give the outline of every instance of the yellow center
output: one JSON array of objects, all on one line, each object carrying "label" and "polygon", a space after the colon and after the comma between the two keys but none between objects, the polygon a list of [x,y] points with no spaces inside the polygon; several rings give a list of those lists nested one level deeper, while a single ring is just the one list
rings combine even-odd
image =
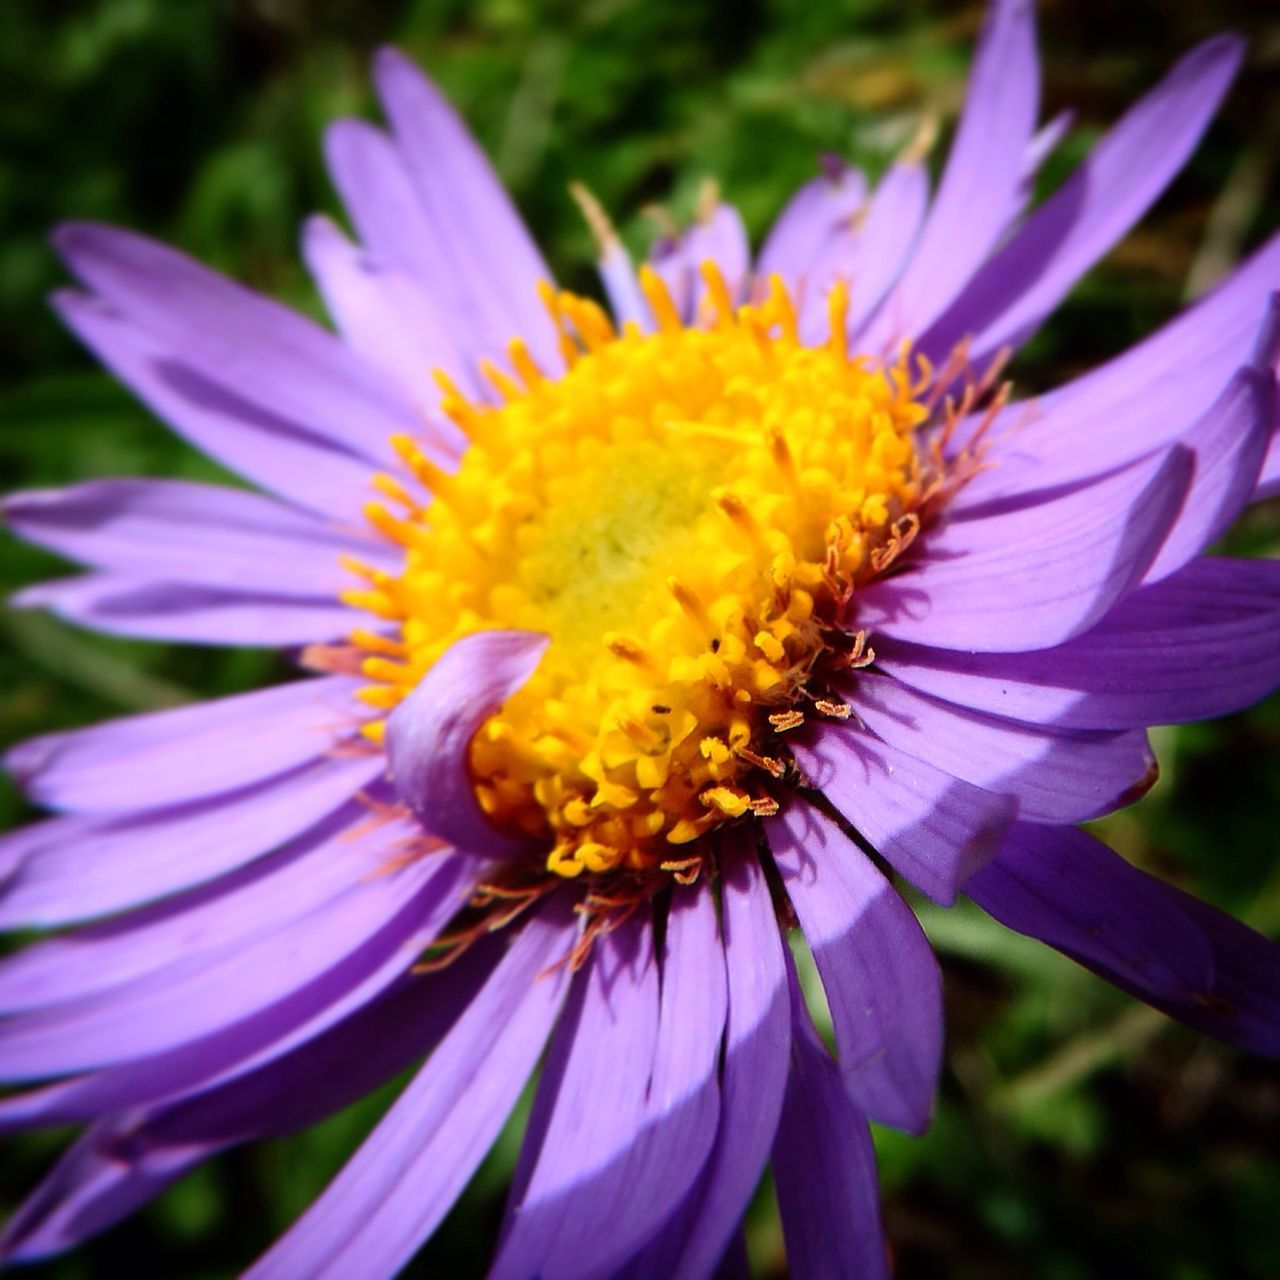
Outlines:
[{"label": "yellow center", "polygon": [[792,304],[777,279],[756,305],[733,307],[718,273],[706,267],[702,324],[684,327],[656,275],[641,274],[658,329],[649,335],[630,324],[619,334],[594,302],[545,291],[569,369],[561,378],[545,378],[518,341],[509,348],[519,382],[487,368],[501,403],[469,403],[446,381],[445,409],[471,441],[456,474],[440,472],[408,438],[395,441],[400,456],[433,496],[423,509],[390,477],[378,477],[379,488],[402,509],[370,505],[371,522],[405,548],[399,577],[363,571],[370,585],[344,598],[400,626],[396,641],[358,632],[370,705],[389,710],[409,693],[455,640],[487,629],[521,629],[551,637],[537,672],[474,737],[470,763],[478,800],[497,826],[542,840],[548,870],[559,875],[686,872],[700,860],[688,844],[723,822],[776,807],[767,786],[784,772],[776,737],[815,705],[833,715],[845,709],[822,698],[822,676],[867,659],[862,639],[846,630],[850,596],[914,534],[923,485],[913,430],[928,416],[904,358],[888,368],[845,352],[846,293],[836,285],[829,298],[831,338],[820,348],[800,344]]}]

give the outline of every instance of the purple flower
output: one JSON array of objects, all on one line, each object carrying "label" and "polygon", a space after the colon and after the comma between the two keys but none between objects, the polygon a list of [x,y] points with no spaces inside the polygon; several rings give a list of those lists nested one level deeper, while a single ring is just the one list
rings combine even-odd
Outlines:
[{"label": "purple flower", "polygon": [[[342,337],[132,234],[69,224],[56,242],[83,287],[55,299],[67,324],[175,430],[273,496],[175,481],[102,481],[8,500],[14,532],[86,564],[89,573],[29,590],[24,601],[114,634],[298,649],[307,677],[277,688],[33,740],[11,752],[8,767],[53,817],[0,841],[0,921],[59,930],[0,965],[3,1080],[32,1087],[0,1099],[0,1125],[82,1124],[86,1130],[7,1227],[8,1257],[42,1256],[99,1231],[226,1146],[308,1125],[422,1060],[401,1097],[335,1181],[250,1274],[391,1276],[447,1214],[547,1052],[494,1261],[495,1277],[701,1276],[737,1262],[738,1226],[765,1164],[772,1161],[793,1274],[885,1275],[868,1118],[918,1133],[928,1122],[943,1040],[938,966],[892,876],[949,905],[962,888],[986,910],[1197,1028],[1263,1054],[1280,1051],[1280,968],[1273,943],[1130,866],[1076,825],[1130,802],[1155,778],[1145,729],[1244,707],[1280,683],[1280,564],[1200,556],[1250,501],[1280,490],[1275,377],[1280,238],[1141,346],[1033,403],[1010,399],[999,370],[1085,270],[1140,218],[1192,150],[1238,65],[1239,42],[1222,37],[1197,48],[1123,118],[1053,197],[1029,210],[1030,180],[1066,122],[1037,131],[1037,71],[1030,4],[995,0],[953,147],[931,201],[920,155],[906,154],[870,193],[862,176],[827,157],[752,260],[739,217],[717,203],[638,272],[586,192],[611,311],[558,291],[486,162],[441,97],[400,54],[382,53],[374,71],[392,131],[341,121],[328,134],[329,163],[362,245],[322,218],[308,224],[304,252]],[[815,1035],[783,936],[796,921],[813,951],[835,1028],[836,1056]]]}]

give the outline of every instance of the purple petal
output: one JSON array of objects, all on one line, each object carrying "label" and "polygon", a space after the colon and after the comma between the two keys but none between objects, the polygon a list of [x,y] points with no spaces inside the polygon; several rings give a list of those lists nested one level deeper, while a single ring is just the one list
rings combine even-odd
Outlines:
[{"label": "purple petal", "polygon": [[352,694],[358,683],[345,676],[310,679],[194,705],[113,720],[90,728],[46,735],[21,744],[9,751],[4,764],[34,800],[53,809],[108,813],[157,807],[226,792],[253,785],[333,751],[359,722]]},{"label": "purple petal", "polygon": [[734,1234],[726,1250],[714,1272],[713,1280],[751,1280],[750,1262],[743,1231],[740,1227]]},{"label": "purple petal", "polygon": [[787,1254],[788,1273],[799,1280],[841,1276],[870,1280],[889,1276],[885,1244],[881,1233],[875,1156],[867,1123],[844,1090],[838,1068],[815,1033],[792,971],[792,1027],[791,1066],[780,1123],[773,1149],[773,1171]]},{"label": "purple petal", "polygon": [[[330,174],[362,242],[378,261],[402,271],[425,286],[449,284],[446,265],[439,262],[439,250],[431,234],[431,228],[395,144],[384,131],[362,120],[346,119],[331,123],[324,137],[325,155]],[[478,356],[481,352],[468,345],[469,355]]]},{"label": "purple petal", "polygon": [[385,742],[393,781],[400,798],[413,810],[427,831],[467,851],[495,856],[517,853],[524,845],[496,831],[477,803],[469,771],[468,752],[472,736],[533,674],[549,641],[541,634],[512,631],[485,631],[458,639],[441,657],[414,690],[388,717]]},{"label": "purple petal", "polygon": [[607,938],[598,940],[573,1013],[559,1028],[549,1057],[508,1212],[508,1226],[491,1277],[563,1277],[611,1273],[656,1231],[688,1193],[712,1146],[719,1112],[716,1072],[725,1011],[725,978],[712,901],[706,886],[673,899],[660,1004],[648,913],[641,913]]},{"label": "purple petal", "polygon": [[286,647],[343,638],[368,621],[366,615],[335,602],[330,604],[287,596],[223,590],[179,583],[141,579],[113,573],[94,573],[37,584],[11,597],[10,604],[22,608],[46,608],[70,623],[117,635],[199,644],[262,647]]},{"label": "purple petal", "polygon": [[[473,892],[480,867],[470,858],[442,855],[423,865],[422,887],[404,905],[389,897],[384,912],[359,918],[368,904],[350,895],[334,911],[312,916],[313,930],[330,929],[340,949],[343,933],[350,933],[348,949],[329,968],[314,976],[298,968],[287,994],[234,1023],[212,1027],[205,1035],[149,1057],[131,1059],[116,1067],[0,1100],[0,1130],[14,1130],[37,1125],[81,1123],[109,1112],[140,1105],[151,1106],[257,1070],[308,1044],[343,1022],[402,978],[409,963],[427,947]],[[287,936],[268,965],[284,960],[293,965],[298,957]],[[248,982],[227,998],[253,1003],[254,983]]]},{"label": "purple petal", "polygon": [[[1177,1000],[1151,999],[1151,1003],[1173,1017],[1224,1042],[1270,1057],[1280,1057],[1280,945],[1215,908],[1162,883],[1165,896],[1177,902],[1199,926],[1210,944],[1214,959],[1214,978],[1211,991],[1182,992]],[[1130,989],[1141,998],[1147,998],[1141,985]]]},{"label": "purple petal", "polygon": [[[154,1114],[134,1130],[135,1150],[200,1143],[218,1145],[301,1129],[354,1102],[427,1054],[465,1013],[507,951],[507,938],[488,938],[478,942],[438,974],[407,974],[394,988],[316,1038],[250,1072],[179,1101]],[[296,1087],[300,1075],[309,1079],[306,1090]]]},{"label": "purple petal", "polygon": [[392,570],[397,563],[388,546],[360,532],[342,532],[264,496],[222,487],[178,480],[93,480],[67,489],[29,491],[8,496],[1,507],[6,521],[20,537],[87,565],[137,576],[219,589],[333,601],[354,580],[338,559],[346,555]]},{"label": "purple petal", "polygon": [[908,266],[868,337],[870,349],[878,350],[904,335],[917,336],[961,290],[1020,211],[1024,198],[1024,177],[1038,109],[1039,72],[1035,43],[1034,9],[1029,0],[997,0],[990,8],[976,56],[965,106],[936,196]]},{"label": "purple petal", "polygon": [[1228,1043],[1269,1056],[1280,1056],[1280,946],[1212,907],[1140,871],[1083,832],[1019,826],[996,861],[966,887],[980,905],[1007,926],[1040,939],[1175,1018]]},{"label": "purple petal", "polygon": [[[261,784],[172,808],[105,818],[66,817],[49,820],[0,841],[0,927],[45,927],[90,919],[192,887],[225,874],[312,826],[381,774],[385,766],[380,756],[318,759]],[[17,845],[17,856],[9,861],[5,849]]]},{"label": "purple petal", "polygon": [[833,280],[842,279],[849,285],[850,297],[847,331],[855,345],[861,347],[861,340],[856,337],[908,263],[925,214],[928,198],[928,175],[920,162],[894,164],[878,183],[856,227],[849,225],[828,240],[828,247],[813,266],[801,326],[803,340],[816,344],[826,337],[829,325],[826,307],[826,292]]},{"label": "purple petal", "polygon": [[179,353],[182,363],[281,415],[372,460],[391,460],[390,435],[422,428],[412,406],[385,377],[366,364],[334,336],[293,311],[212,272],[178,252],[131,233],[97,224],[69,223],[57,229],[55,245],[76,275],[168,350]]},{"label": "purple petal", "polygon": [[1143,578],[1180,511],[1190,479],[1191,454],[1178,449],[1032,506],[980,519],[953,522],[929,531],[922,552],[901,575],[873,584],[859,594],[856,625],[915,643],[978,651],[1007,651],[1050,647],[1086,630]]},{"label": "purple petal", "polygon": [[792,749],[807,782],[819,790],[891,866],[934,900],[949,906],[968,877],[991,859],[1018,806],[1012,798],[985,791],[868,736],[838,731],[819,733],[811,745],[801,744]]},{"label": "purple petal", "polygon": [[933,357],[947,352],[966,335],[975,334],[974,351],[979,360],[1004,345],[1022,343],[1089,267],[1128,231],[1166,187],[1197,143],[1236,72],[1242,53],[1242,42],[1234,36],[1218,36],[1192,51],[1105,136],[1068,182],[1029,217],[1012,239],[987,262],[952,306],[921,339],[921,347]]},{"label": "purple petal", "polygon": [[[180,347],[165,346],[116,309],[98,299],[65,289],[53,296],[53,305],[69,328],[153,412],[202,451],[249,480],[304,508],[353,521],[360,519],[362,503],[370,496],[370,463],[335,442],[279,415],[278,407],[252,403],[250,387],[231,388],[190,368]],[[303,419],[315,431],[317,424]]]},{"label": "purple petal", "polygon": [[877,1121],[917,1133],[927,1127],[941,1058],[943,1033],[940,972],[916,917],[875,867],[829,820],[805,804],[790,804],[768,828],[769,842],[782,880],[818,966],[833,1018],[841,1073],[855,1105]]},{"label": "purple petal", "polygon": [[[425,288],[402,270],[381,264],[350,242],[330,219],[317,215],[306,222],[303,234],[303,256],[339,329],[354,350],[397,381],[412,400],[424,410],[436,410],[442,394],[432,374],[439,368],[451,374],[466,364],[446,316],[438,311]],[[443,440],[452,435],[456,454],[466,445],[457,429],[437,414],[434,419],[437,435]]]},{"label": "purple petal", "polygon": [[[678,895],[672,902],[663,964],[661,1021],[650,1093],[655,1113],[664,1107],[668,1114],[653,1121],[639,1134],[628,1174],[639,1192],[625,1216],[635,1242],[651,1237],[650,1247],[631,1258],[632,1269],[662,1243],[675,1254],[686,1239],[686,1210],[702,1197],[715,1164],[715,1148],[723,1114],[718,1078],[722,1035],[726,1021],[728,994],[725,978],[725,952],[717,931],[715,902],[709,887],[701,886],[698,891]],[[670,1183],[687,1169],[694,1174],[679,1195],[674,1194]],[[741,1219],[741,1206],[729,1223],[730,1228]],[[655,1227],[666,1217],[666,1226],[655,1235]]]},{"label": "purple petal", "polygon": [[651,332],[654,326],[648,302],[645,298],[631,258],[622,242],[614,238],[605,243],[598,265],[598,269],[612,315],[618,325],[635,324],[644,332]]},{"label": "purple petal", "polygon": [[429,293],[435,307],[449,319],[450,333],[457,355],[452,365],[442,358],[437,362],[468,395],[479,396],[486,394],[478,378],[477,361],[495,356],[512,333],[506,325],[495,333],[493,323],[478,307],[459,265],[441,254],[441,244],[411,182],[402,157],[394,142],[382,131],[363,121],[342,119],[331,125],[325,136],[326,159],[335,184],[365,246],[377,262],[402,273]]},{"label": "purple petal", "polygon": [[1280,566],[1273,562],[1206,558],[1192,561],[1175,574],[1126,597],[1091,630],[1056,648],[1017,654],[976,654],[901,644],[891,640],[877,643],[878,664],[897,680],[953,704],[1056,729],[1127,729],[1213,717],[1248,707],[1280,684]]},{"label": "purple petal", "polygon": [[493,344],[490,355],[499,355],[510,338],[520,336],[547,370],[560,368],[555,330],[536,293],[539,282],[549,280],[551,275],[487,159],[447,101],[414,63],[396,50],[384,48],[375,57],[373,71],[379,95],[393,129],[397,149],[430,229],[430,245],[436,273],[425,278],[446,314],[475,315]]},{"label": "purple petal", "polygon": [[725,280],[731,298],[738,299],[741,295],[750,267],[750,249],[745,227],[736,208],[723,203],[698,218],[676,241],[661,238],[654,246],[650,262],[666,285],[677,308],[687,323],[695,323],[708,292],[700,274],[700,267],[705,262],[714,263]]},{"label": "purple petal", "polygon": [[1061,730],[1000,719],[939,702],[889,678],[865,675],[857,681],[852,698],[856,714],[869,729],[888,744],[974,786],[1012,797],[1018,802],[1018,816],[1033,822],[1073,822],[1087,820],[1132,802],[1154,783],[1157,772],[1144,732],[1134,731],[1110,733]]},{"label": "purple petal", "polygon": [[1196,464],[1182,512],[1143,581],[1155,582],[1183,566],[1227,530],[1252,497],[1269,443],[1276,409],[1276,380],[1269,370],[1244,369],[1233,379],[1211,410],[1182,438],[1182,444],[1192,450]]},{"label": "purple petal", "polygon": [[1024,155],[1023,182],[1025,194],[1030,195],[1036,176],[1046,160],[1059,146],[1075,121],[1075,112],[1067,109],[1060,112],[1034,134]]},{"label": "purple petal", "polygon": [[847,234],[854,216],[862,206],[867,194],[867,182],[860,171],[832,157],[823,167],[823,173],[799,189],[783,209],[763,243],[757,263],[757,274],[764,277],[777,272],[794,289],[812,275],[814,265],[822,259],[831,241]]},{"label": "purple petal", "polygon": [[[1122,423],[1108,423],[1107,431],[1084,434],[1081,439],[1063,440],[1053,435],[1042,441],[1033,415],[1023,449],[1016,431],[998,443],[1007,447],[992,451],[993,466],[984,476],[1033,457],[1038,444],[1056,448],[1060,456],[1039,459],[1046,465],[1024,475],[1024,482],[1036,491],[1125,464],[1148,442],[1163,448],[1174,440],[1193,457],[1192,481],[1181,512],[1145,580],[1154,581],[1179,567],[1226,530],[1252,496],[1271,435],[1276,412],[1275,379],[1271,369],[1280,337],[1280,301],[1273,301],[1264,322],[1253,362],[1236,372],[1210,407],[1196,418],[1177,411],[1161,417],[1157,405],[1137,429],[1124,433]],[[981,492],[992,493],[992,485],[968,495],[958,511],[963,519],[982,515]],[[1007,475],[995,487],[995,492],[1011,492]],[[1062,454],[1071,459],[1063,465]]]},{"label": "purple petal", "polygon": [[1173,995],[1188,989],[1207,990],[1212,982],[1213,958],[1208,944],[1190,919],[1159,892],[1156,881],[1135,869],[1085,832],[1073,827],[1049,827],[1018,823],[1010,832],[996,859],[965,887],[970,896],[998,920],[1019,932],[1030,933],[1062,951],[1079,952],[1129,982],[1139,984],[1151,992]]},{"label": "purple petal", "polygon": [[728,980],[728,1017],[722,1072],[720,1122],[715,1142],[687,1211],[679,1216],[678,1231],[636,1260],[636,1276],[707,1274],[726,1250],[760,1180],[777,1127],[786,1082],[789,1040],[788,993],[783,944],[765,878],[752,839],[738,832],[727,834],[721,865],[721,907]]},{"label": "purple petal", "polygon": [[250,1280],[302,1276],[390,1275],[398,1271],[446,1213],[495,1138],[538,1059],[567,985],[568,966],[560,962],[573,941],[567,912],[550,909],[525,925],[488,981],[390,1111],[332,1183],[282,1239],[247,1274]]}]

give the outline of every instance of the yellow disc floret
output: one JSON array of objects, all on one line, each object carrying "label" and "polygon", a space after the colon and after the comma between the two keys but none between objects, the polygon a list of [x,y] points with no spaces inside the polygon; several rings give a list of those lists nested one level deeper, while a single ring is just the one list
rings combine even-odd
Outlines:
[{"label": "yellow disc floret", "polygon": [[398,625],[398,640],[360,633],[368,703],[391,710],[458,638],[486,629],[522,629],[551,637],[538,670],[472,740],[470,764],[478,801],[499,827],[543,841],[547,869],[562,876],[676,870],[696,862],[687,846],[715,826],[774,806],[766,785],[784,771],[774,746],[807,698],[821,664],[857,661],[862,649],[843,628],[850,595],[910,536],[922,485],[913,431],[927,415],[904,360],[887,368],[845,352],[845,290],[830,292],[831,339],[819,348],[801,345],[791,301],[777,280],[757,303],[734,308],[715,269],[704,269],[703,323],[685,328],[656,276],[641,274],[657,328],[648,335],[630,324],[619,334],[595,303],[546,290],[569,369],[559,378],[544,377],[519,342],[509,349],[518,380],[488,368],[497,403],[468,402],[448,382],[444,407],[471,442],[456,473],[432,466],[407,437],[394,442],[407,467],[433,494],[422,508],[388,476],[378,486],[402,511],[371,504],[369,519],[405,549],[401,575],[368,574],[370,586],[345,598]]}]

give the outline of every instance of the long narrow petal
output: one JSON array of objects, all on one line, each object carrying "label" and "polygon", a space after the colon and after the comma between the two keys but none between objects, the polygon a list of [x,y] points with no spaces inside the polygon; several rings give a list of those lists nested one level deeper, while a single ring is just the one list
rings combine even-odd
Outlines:
[{"label": "long narrow petal", "polygon": [[1017,654],[973,653],[882,641],[877,644],[878,663],[897,680],[948,702],[1035,725],[1087,730],[1130,729],[1220,716],[1247,707],[1280,685],[1280,564],[1271,561],[1206,558],[1192,561],[1176,573],[1123,599],[1095,628],[1056,648]]},{"label": "long narrow petal", "polygon": [[535,632],[485,631],[462,638],[446,651],[406,700],[393,711],[387,722],[386,747],[392,778],[399,796],[415,813],[427,831],[468,851],[497,856],[519,850],[520,844],[497,831],[481,810],[469,774],[468,749],[475,732],[523,685],[537,667],[549,639]]},{"label": "long narrow petal", "polygon": [[1235,36],[1218,36],[1186,55],[1099,143],[1069,181],[1028,219],[1014,237],[987,262],[952,306],[921,339],[921,347],[931,355],[945,353],[966,335],[975,335],[974,352],[978,359],[1004,345],[1023,342],[1089,267],[1142,216],[1183,165],[1216,110],[1240,63],[1243,43]]},{"label": "long narrow petal", "polygon": [[216,588],[331,601],[354,580],[338,561],[343,555],[395,567],[383,545],[358,530],[344,532],[264,496],[229,488],[186,481],[152,479],[91,481],[65,489],[25,491],[6,498],[0,510],[18,536],[90,566],[155,579]]},{"label": "long narrow petal", "polygon": [[374,59],[374,78],[409,178],[430,223],[437,255],[452,265],[459,283],[470,296],[464,305],[480,307],[496,340],[494,356],[511,337],[521,336],[547,368],[558,367],[555,331],[536,293],[539,283],[550,279],[550,273],[491,165],[449,103],[413,62],[395,49],[383,48]]},{"label": "long narrow petal", "polygon": [[788,894],[817,963],[833,1018],[841,1073],[852,1101],[874,1119],[918,1134],[928,1125],[941,1058],[943,1029],[940,974],[933,953],[913,913],[864,854],[827,819],[805,804],[789,805],[769,827],[769,843]]},{"label": "long narrow petal", "polygon": [[[195,886],[230,872],[307,829],[340,806],[384,771],[380,757],[319,758],[257,785],[169,808],[104,817],[65,817],[50,819],[0,841],[0,927],[49,927],[102,916]],[[22,846],[10,865],[4,854],[10,844]]]},{"label": "long narrow petal", "polygon": [[24,742],[7,753],[4,764],[35,801],[58,810],[112,813],[163,806],[250,786],[331,752],[358,723],[351,695],[357,684],[345,676],[305,680],[189,706],[113,720],[91,728],[51,734]]},{"label": "long narrow petal", "polygon": [[388,439],[397,432],[421,430],[410,400],[398,394],[394,385],[332,335],[297,313],[211,271],[174,250],[128,232],[96,224],[72,223],[58,228],[54,244],[77,276],[191,367],[314,432],[337,441],[369,460],[392,459]]},{"label": "long narrow petal", "polygon": [[867,195],[867,183],[863,174],[834,157],[823,157],[822,175],[801,186],[776,219],[761,248],[757,263],[757,274],[766,277],[776,272],[792,285],[808,280],[832,239],[845,234]]},{"label": "long narrow petal", "polygon": [[673,906],[660,1005],[649,937],[651,923],[644,912],[595,947],[577,1019],[567,1020],[557,1035],[531,1125],[525,1177],[517,1174],[505,1235],[491,1274],[497,1280],[538,1275],[548,1278],[610,1273],[644,1243],[684,1199],[712,1147],[719,1110],[715,1077],[725,1009],[725,977],[711,900],[704,886]]},{"label": "long narrow petal", "polygon": [[1199,554],[1231,526],[1253,495],[1271,436],[1276,406],[1276,385],[1273,373],[1250,368],[1242,370],[1228,385],[1218,402],[1182,439],[1181,444],[1191,450],[1195,459],[1193,478],[1181,513],[1144,578],[1144,582],[1155,582],[1177,570]]},{"label": "long narrow petal", "polygon": [[196,644],[281,648],[344,638],[367,622],[367,616],[338,603],[256,592],[227,590],[107,572],[97,572],[46,582],[21,590],[9,602],[19,608],[46,608],[66,621],[108,634]]},{"label": "long narrow petal", "polygon": [[634,264],[626,248],[615,235],[604,244],[598,263],[598,270],[611,313],[617,325],[635,324],[643,332],[651,332],[654,326],[648,302],[644,296]]},{"label": "long narrow petal", "polygon": [[537,1061],[568,986],[568,967],[560,962],[572,943],[572,927],[565,912],[552,909],[528,922],[490,978],[380,1124],[324,1192],[281,1240],[247,1274],[250,1280],[387,1275],[397,1272],[448,1211],[499,1131]]},{"label": "long narrow petal", "polygon": [[996,860],[967,886],[980,905],[1009,927],[1045,941],[1097,973],[1194,1028],[1248,1050],[1272,1056],[1280,1055],[1280,946],[1218,910],[1134,868],[1095,839],[1080,831],[1019,827]]},{"label": "long narrow petal", "polygon": [[878,349],[900,336],[917,336],[953,300],[1002,236],[1023,205],[1026,158],[1034,134],[1039,97],[1039,71],[1035,43],[1034,9],[1030,0],[997,0],[989,11],[972,70],[965,107],[935,199],[910,262],[868,337],[872,349]]},{"label": "long narrow petal", "polygon": [[477,361],[495,356],[514,333],[506,324],[496,330],[493,321],[477,307],[461,264],[447,256],[409,176],[403,155],[387,133],[361,120],[339,120],[329,127],[325,137],[325,155],[330,172],[363,244],[378,262],[400,272],[428,291],[436,310],[446,318],[457,357],[453,366],[441,358],[440,365],[469,395],[485,394],[477,376]]},{"label": "long narrow petal", "polygon": [[983,790],[870,736],[837,731],[819,734],[811,744],[798,745],[792,750],[807,782],[819,790],[891,866],[936,901],[949,906],[968,877],[992,857],[1018,806],[1013,798]]},{"label": "long narrow petal", "polygon": [[789,997],[783,944],[766,881],[751,840],[731,835],[722,866],[721,903],[728,982],[728,1018],[721,1080],[721,1116],[715,1144],[704,1169],[697,1198],[682,1221],[680,1235],[657,1255],[643,1255],[635,1275],[702,1275],[711,1271],[731,1240],[763,1172],[778,1123],[787,1076],[789,1036]]},{"label": "long narrow petal", "polygon": [[826,250],[813,266],[801,327],[802,338],[813,343],[821,342],[828,330],[825,297],[831,283],[840,278],[848,285],[850,296],[847,330],[854,345],[861,345],[857,336],[868,318],[872,316],[910,259],[928,203],[928,176],[922,162],[905,160],[892,166],[878,183],[855,227],[847,226],[829,240]]},{"label": "long narrow petal", "polygon": [[780,1123],[773,1149],[773,1171],[786,1248],[789,1274],[799,1280],[844,1276],[867,1280],[887,1280],[889,1273],[886,1249],[881,1230],[875,1157],[867,1122],[843,1088],[840,1073],[814,1029],[793,975],[791,1068]]},{"label": "long narrow petal", "polygon": [[993,863],[966,886],[966,892],[997,919],[1020,932],[1029,932],[1061,950],[1081,953],[1127,981],[1166,995],[1211,988],[1214,967],[1212,952],[1197,926],[1159,892],[1157,883],[1078,828],[1016,824]]},{"label": "long narrow petal", "polygon": [[908,641],[973,651],[1009,651],[1050,647],[1088,629],[1146,574],[1179,514],[1191,477],[1190,451],[1174,450],[1165,458],[1150,459],[1046,502],[978,520],[953,522],[931,531],[925,548],[905,573],[867,587],[859,596],[858,625]]},{"label": "long narrow petal", "polygon": [[[652,1126],[637,1139],[645,1149],[637,1155],[636,1187],[659,1186],[669,1180],[671,1168],[686,1165],[690,1156],[679,1149],[714,1133],[715,1142],[700,1173],[673,1213],[668,1191],[648,1197],[649,1204],[630,1208],[628,1215],[652,1236],[646,1249],[632,1257],[619,1279],[660,1274],[698,1274],[703,1270],[691,1261],[676,1262],[687,1241],[695,1250],[709,1241],[688,1241],[691,1229],[710,1227],[713,1235],[720,1233],[721,1223],[696,1216],[717,1173],[717,1156],[727,1141],[725,1111],[728,1101],[717,1086],[717,1071],[729,992],[723,981],[726,953],[716,932],[714,904],[708,891],[673,899],[671,921],[679,929],[674,946],[669,932],[663,972],[663,1018],[667,1048],[656,1055],[654,1088],[658,1088],[658,1062],[666,1080],[661,1091],[680,1123]],[[722,1224],[726,1238],[740,1222],[749,1188]],[[700,1103],[691,1111],[686,1099],[692,1093],[700,1094]],[[738,1181],[746,1170],[734,1169],[729,1176]],[[667,1221],[655,1235],[653,1229],[665,1213]],[[724,1247],[713,1245],[712,1264]],[[743,851],[755,867],[753,851]]]},{"label": "long narrow petal", "polygon": [[[438,260],[439,246],[433,243],[429,223],[396,145],[385,131],[361,119],[339,119],[327,128],[324,140],[326,162],[335,185],[361,242],[380,261],[405,272],[425,286],[438,285],[440,305],[447,310],[452,287],[446,265]],[[475,335],[465,332],[459,335],[474,358],[482,353],[473,346]]]},{"label": "long narrow petal", "polygon": [[[326,307],[348,343],[368,361],[393,377],[423,412],[437,409],[442,395],[433,375],[438,369],[467,382],[462,370],[466,363],[448,319],[432,301],[426,288],[399,268],[383,264],[351,242],[329,218],[314,215],[303,227],[302,254],[325,300]],[[454,431],[438,413],[433,420],[442,439]],[[454,433],[458,453],[466,443],[459,433]]]},{"label": "long narrow petal", "polygon": [[54,294],[52,301],[64,324],[156,415],[202,451],[245,478],[302,507],[339,519],[358,520],[369,492],[370,463],[339,440],[325,436],[321,427],[307,416],[297,421],[281,416],[280,405],[255,403],[246,387],[228,385],[191,367],[180,346],[159,341],[121,310],[100,300],[69,289]]},{"label": "long narrow petal", "polygon": [[1019,817],[1030,821],[1071,822],[1088,820],[1138,798],[1156,780],[1156,766],[1143,731],[1093,733],[1024,724],[953,707],[884,677],[865,676],[857,682],[851,702],[865,726],[890,745],[972,785],[1015,798]]}]

